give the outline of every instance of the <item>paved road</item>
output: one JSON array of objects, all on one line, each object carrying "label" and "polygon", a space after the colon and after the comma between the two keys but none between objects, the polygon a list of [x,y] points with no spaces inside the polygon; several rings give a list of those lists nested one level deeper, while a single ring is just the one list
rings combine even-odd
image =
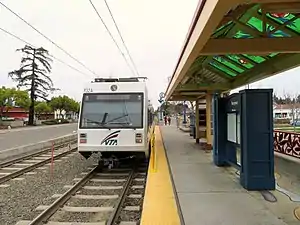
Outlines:
[{"label": "paved road", "polygon": [[12,130],[8,132],[4,133],[0,133],[0,151],[2,150],[11,148],[43,141],[54,138],[62,136],[73,133],[73,131],[77,131],[77,123],[72,124],[47,126],[46,126],[27,128]]}]

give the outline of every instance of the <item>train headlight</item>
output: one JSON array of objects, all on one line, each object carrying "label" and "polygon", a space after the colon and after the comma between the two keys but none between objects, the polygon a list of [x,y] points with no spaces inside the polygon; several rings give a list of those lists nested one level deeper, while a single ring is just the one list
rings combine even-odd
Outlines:
[{"label": "train headlight", "polygon": [[136,133],[135,138],[135,142],[138,143],[142,143],[143,142],[142,138],[143,140],[143,135],[140,133]]}]

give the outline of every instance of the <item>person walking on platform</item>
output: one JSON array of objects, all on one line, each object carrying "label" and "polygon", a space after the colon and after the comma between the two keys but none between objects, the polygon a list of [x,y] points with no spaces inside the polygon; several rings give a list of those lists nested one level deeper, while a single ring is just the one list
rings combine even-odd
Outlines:
[{"label": "person walking on platform", "polygon": [[179,128],[179,117],[180,116],[176,115],[176,124],[178,130]]},{"label": "person walking on platform", "polygon": [[169,115],[168,119],[168,123],[170,126],[171,122],[171,117]]},{"label": "person walking on platform", "polygon": [[167,124],[167,116],[164,116],[164,120],[166,126]]}]

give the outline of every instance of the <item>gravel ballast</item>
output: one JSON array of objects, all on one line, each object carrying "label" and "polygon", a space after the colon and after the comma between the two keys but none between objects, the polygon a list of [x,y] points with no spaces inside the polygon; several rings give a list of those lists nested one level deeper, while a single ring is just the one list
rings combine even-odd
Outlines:
[{"label": "gravel ballast", "polygon": [[[132,187],[135,185],[141,185],[145,187],[146,184],[146,174],[135,174],[133,179],[137,178],[141,178],[145,179],[145,181],[139,181],[133,180],[131,183],[124,202],[123,201],[122,209],[115,225],[119,224],[121,221],[136,222],[137,225],[140,224],[141,215],[142,211],[143,203],[144,197],[143,199],[145,189],[133,189]],[[136,211],[124,210],[124,208],[128,206],[132,206],[134,207],[139,206],[140,211]],[[129,198],[128,196],[132,194],[136,194],[141,195],[143,196],[140,198]]]},{"label": "gravel ballast", "polygon": [[99,222],[106,221],[109,217],[111,212],[104,212],[94,213],[78,212],[74,213],[70,212],[59,211],[55,213],[51,219],[52,221],[63,222],[71,222],[69,221],[76,222]]},{"label": "gravel ballast", "polygon": [[109,207],[111,206],[112,208],[116,200],[114,199],[109,199],[105,200],[101,199],[70,199],[66,204],[66,206],[77,207]]},{"label": "gravel ballast", "polygon": [[128,211],[122,211],[119,218],[117,223],[114,224],[116,225],[118,224],[122,221],[132,221],[137,222],[138,225],[140,222],[140,213],[142,212]]},{"label": "gravel ballast", "polygon": [[[79,154],[75,153],[59,159],[59,161],[55,162],[53,176],[51,176],[49,165],[44,165],[45,169],[36,169],[32,171],[37,174],[25,175],[20,176],[23,180],[5,182],[11,186],[0,188],[0,225],[14,225],[20,220],[32,220],[43,211],[34,210],[39,206],[44,205],[51,205],[57,198],[51,197],[56,194],[63,194],[69,189],[64,187],[73,185],[79,181],[73,178],[81,178],[94,167],[97,161],[95,158],[85,159]],[[100,212],[96,213],[78,212],[70,212],[60,209],[51,217],[50,221],[65,222],[101,222],[107,220],[112,212]],[[118,199],[93,199],[71,198],[64,206],[75,207],[113,207]],[[109,190],[91,190],[82,188],[75,194],[82,195],[120,195],[123,189]],[[122,210],[118,221],[135,221],[139,223],[141,214],[141,211],[127,211]],[[85,186],[122,186],[126,183],[124,181],[118,182],[88,181]],[[124,203],[123,207],[128,206],[139,206],[142,210],[143,198],[130,198],[126,197]],[[146,181],[132,181],[129,189],[127,195],[132,194],[144,194],[144,189],[132,189],[132,185],[141,185],[145,187]],[[110,175],[98,174],[92,179],[128,179],[128,175],[115,176],[112,174]],[[135,173],[134,178],[146,178],[145,170],[141,169],[140,173]],[[119,172],[125,172],[121,170]]]},{"label": "gravel ballast", "polygon": [[120,195],[122,191],[122,189],[116,190],[92,190],[80,189],[77,193],[77,194],[86,195],[100,195],[98,194],[105,195]]},{"label": "gravel ballast", "polygon": [[40,205],[48,205],[56,200],[51,197],[52,195],[65,192],[66,190],[63,186],[74,183],[73,179],[78,176],[82,172],[87,172],[87,168],[92,166],[96,161],[92,158],[85,160],[82,156],[76,153],[67,158],[63,158],[61,162],[55,162],[53,176],[51,179],[49,164],[45,170],[34,170],[34,172],[38,172],[34,175],[21,175],[26,179],[19,181],[10,181],[4,184],[9,184],[10,187],[0,188],[0,225],[12,225],[21,220],[31,220],[41,212],[34,209]]}]

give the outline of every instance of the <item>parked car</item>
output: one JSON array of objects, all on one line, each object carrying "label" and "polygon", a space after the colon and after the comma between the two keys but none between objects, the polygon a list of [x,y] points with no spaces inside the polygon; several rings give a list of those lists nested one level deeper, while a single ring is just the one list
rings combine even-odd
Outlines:
[{"label": "parked car", "polygon": [[298,121],[292,121],[291,119],[290,124],[292,126],[300,126],[300,121],[296,120]]}]

